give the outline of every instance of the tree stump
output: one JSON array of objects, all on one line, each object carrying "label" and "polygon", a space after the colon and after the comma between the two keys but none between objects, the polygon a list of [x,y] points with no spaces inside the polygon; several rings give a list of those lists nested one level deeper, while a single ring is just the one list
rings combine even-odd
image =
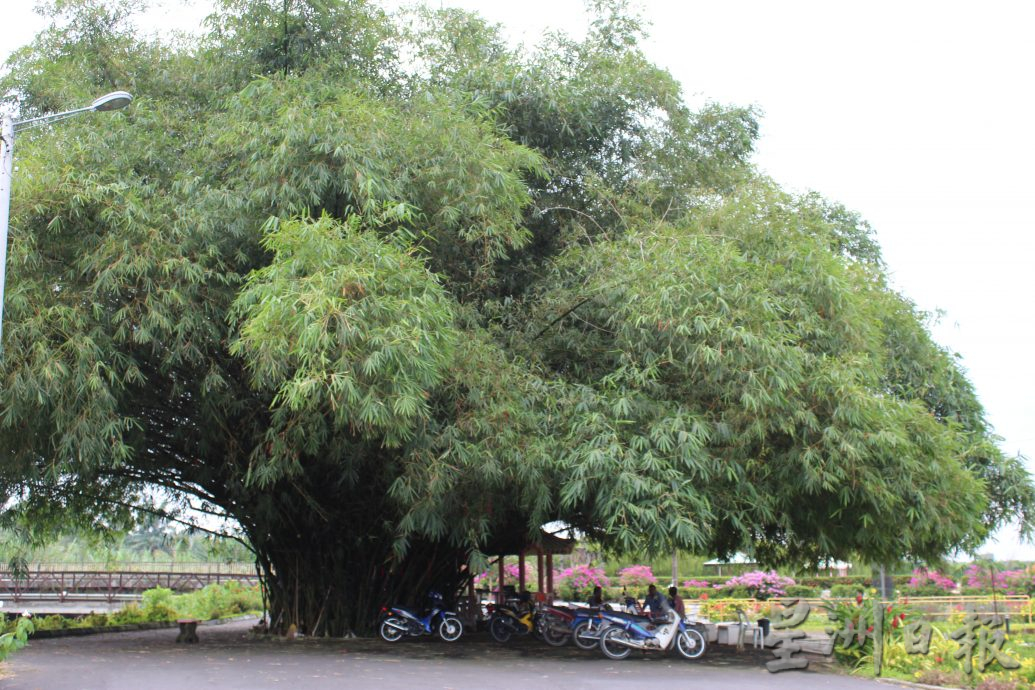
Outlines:
[{"label": "tree stump", "polygon": [[179,634],[176,639],[176,643],[197,643],[199,639],[196,631],[199,621],[195,619],[179,619],[177,622],[179,626]]}]

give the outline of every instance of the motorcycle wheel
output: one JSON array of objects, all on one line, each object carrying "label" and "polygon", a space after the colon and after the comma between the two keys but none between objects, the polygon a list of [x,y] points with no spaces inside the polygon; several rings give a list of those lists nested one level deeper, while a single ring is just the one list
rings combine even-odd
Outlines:
[{"label": "motorcycle wheel", "polygon": [[502,617],[498,617],[494,616],[490,621],[489,629],[492,636],[497,642],[506,643],[512,635],[512,632]]},{"label": "motorcycle wheel", "polygon": [[699,631],[693,629],[689,629],[678,634],[676,642],[678,651],[685,659],[696,659],[700,657],[704,654],[706,647],[706,642],[703,636]]},{"label": "motorcycle wheel", "polygon": [[438,627],[438,633],[441,639],[448,642],[453,642],[459,639],[463,633],[463,624],[458,618],[450,617],[443,617],[440,621]]},{"label": "motorcycle wheel", "polygon": [[604,655],[613,660],[620,660],[626,658],[632,651],[631,647],[621,644],[620,640],[628,640],[628,633],[623,629],[619,627],[609,627],[601,636],[599,643],[600,648]]},{"label": "motorcycle wheel", "polygon": [[567,643],[570,636],[569,633],[556,630],[547,623],[544,626],[542,632],[542,638],[549,645],[557,647],[563,646]]},{"label": "motorcycle wheel", "polygon": [[572,633],[572,637],[575,645],[582,650],[589,651],[599,646],[599,638],[595,636],[589,637],[584,636],[590,631],[590,622],[584,620],[577,624]]},{"label": "motorcycle wheel", "polygon": [[403,637],[405,631],[393,626],[393,624],[405,627],[405,622],[401,619],[394,617],[387,617],[381,623],[379,627],[379,633],[382,639],[387,642],[396,642]]}]

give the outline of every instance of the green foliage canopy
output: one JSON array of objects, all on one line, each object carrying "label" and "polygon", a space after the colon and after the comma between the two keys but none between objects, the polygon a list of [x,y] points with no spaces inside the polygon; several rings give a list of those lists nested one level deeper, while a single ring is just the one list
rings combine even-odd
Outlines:
[{"label": "green foliage canopy", "polygon": [[548,521],[565,520],[614,549],[656,553],[674,548],[725,554],[748,547],[769,563],[808,563],[824,558],[929,558],[979,544],[993,527],[1015,517],[1028,524],[1035,494],[1020,459],[1003,457],[957,360],[931,341],[917,308],[889,288],[873,233],[858,215],[812,194],[794,198],[750,168],[756,112],[714,103],[694,113],[681,102],[679,85],[639,51],[642,26],[621,2],[599,2],[585,40],[555,34],[531,52],[508,46],[496,28],[467,12],[421,10],[396,18],[361,0],[223,3],[200,39],[150,39],[131,29],[132,2],[61,2],[52,27],[10,60],[3,88],[25,116],[56,109],[109,89],[126,88],[138,95],[131,110],[19,137],[0,395],[0,488],[9,500],[8,521],[31,515],[36,528],[77,520],[103,528],[128,524],[160,487],[189,507],[237,520],[255,551],[275,616],[332,632],[363,627],[388,599],[463,580],[471,553],[523,545]]}]

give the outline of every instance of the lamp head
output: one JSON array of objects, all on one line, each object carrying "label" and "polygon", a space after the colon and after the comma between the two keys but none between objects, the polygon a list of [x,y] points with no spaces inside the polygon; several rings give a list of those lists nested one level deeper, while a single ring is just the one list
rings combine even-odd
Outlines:
[{"label": "lamp head", "polygon": [[120,109],[125,107],[130,104],[133,98],[130,93],[123,91],[116,91],[97,98],[91,105],[91,109],[97,111],[107,111]]}]

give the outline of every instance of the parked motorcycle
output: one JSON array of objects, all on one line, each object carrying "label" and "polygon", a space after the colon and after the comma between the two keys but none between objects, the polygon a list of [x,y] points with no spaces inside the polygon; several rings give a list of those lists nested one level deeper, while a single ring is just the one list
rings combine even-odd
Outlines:
[{"label": "parked motorcycle", "polygon": [[613,620],[646,619],[642,616],[636,613],[639,609],[636,600],[630,597],[626,597],[624,611],[614,609],[609,603],[601,607],[586,607],[578,610],[572,623],[572,637],[575,645],[584,650],[598,649],[601,635],[611,624]]},{"label": "parked motorcycle", "polygon": [[395,642],[406,636],[419,636],[437,633],[442,640],[449,642],[457,641],[463,633],[463,624],[454,612],[445,610],[442,595],[434,591],[428,595],[430,606],[428,611],[423,617],[403,607],[382,607],[382,616],[379,628],[380,636],[387,642]]},{"label": "parked motorcycle", "polygon": [[571,637],[574,643],[578,648],[588,651],[599,647],[600,635],[609,624],[608,620],[603,617],[601,609],[591,608],[584,608],[576,610],[571,625]]},{"label": "parked motorcycle", "polygon": [[624,659],[635,649],[646,651],[668,651],[674,646],[682,657],[689,659],[697,659],[705,652],[706,644],[703,635],[698,631],[687,627],[674,611],[668,611],[663,617],[654,619],[626,614],[604,614],[609,620],[609,625],[600,635],[599,645],[601,650],[608,658],[616,660]]},{"label": "parked motorcycle", "polygon": [[490,605],[489,632],[496,641],[504,643],[514,636],[536,635],[552,646],[563,646],[571,634],[570,626],[574,616],[573,611],[566,607],[547,606],[540,609],[532,605],[529,593],[522,593],[509,599],[502,605]]},{"label": "parked motorcycle", "polygon": [[528,596],[521,596],[508,600],[502,604],[490,605],[489,632],[497,642],[505,643],[513,636],[529,635],[535,631],[537,624],[541,625],[534,609],[530,604]]},{"label": "parked motorcycle", "polygon": [[539,634],[546,643],[552,646],[564,646],[572,637],[572,632],[576,618],[579,614],[578,610],[569,607],[555,606],[547,606],[541,613],[537,621]]}]

